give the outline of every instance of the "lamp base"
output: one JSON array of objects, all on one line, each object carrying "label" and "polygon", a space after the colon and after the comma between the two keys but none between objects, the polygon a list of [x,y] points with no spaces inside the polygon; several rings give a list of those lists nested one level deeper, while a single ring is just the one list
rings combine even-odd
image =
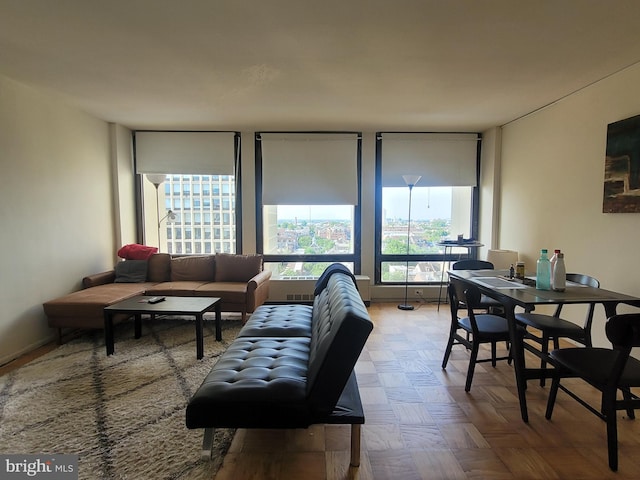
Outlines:
[{"label": "lamp base", "polygon": [[405,304],[401,304],[397,306],[398,309],[403,310],[414,310],[414,306],[413,305]]}]

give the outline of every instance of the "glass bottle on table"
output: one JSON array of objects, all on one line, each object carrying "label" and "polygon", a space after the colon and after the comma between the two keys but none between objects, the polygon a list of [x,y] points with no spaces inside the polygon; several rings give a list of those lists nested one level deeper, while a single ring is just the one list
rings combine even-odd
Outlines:
[{"label": "glass bottle on table", "polygon": [[566,287],[566,268],[564,260],[564,253],[558,253],[557,258],[553,272],[552,282],[553,290],[561,292],[565,291]]},{"label": "glass bottle on table", "polygon": [[536,278],[536,289],[543,290],[551,290],[551,267],[550,262],[548,257],[548,253],[547,249],[541,249],[540,257],[537,261]]}]

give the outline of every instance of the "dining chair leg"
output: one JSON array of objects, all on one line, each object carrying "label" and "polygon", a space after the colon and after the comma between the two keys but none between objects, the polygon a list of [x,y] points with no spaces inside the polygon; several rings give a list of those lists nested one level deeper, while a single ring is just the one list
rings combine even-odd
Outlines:
[{"label": "dining chair leg", "polygon": [[476,363],[478,354],[479,346],[477,342],[474,342],[471,349],[469,365],[467,375],[465,387],[465,391],[469,393],[471,386],[472,382]]},{"label": "dining chair leg", "polygon": [[612,471],[617,471],[618,467],[618,453],[617,430],[617,421],[615,401],[616,390],[614,388],[613,392],[603,392],[603,413],[604,413],[607,426],[607,438],[608,452],[609,466]]},{"label": "dining chair leg", "polygon": [[442,369],[446,369],[447,363],[448,365],[448,360],[450,356],[454,342],[454,338],[451,334],[450,337],[446,347],[444,357],[442,363]]},{"label": "dining chair leg", "polygon": [[[541,351],[542,354],[541,357],[540,367],[542,371],[546,370],[547,364],[545,358],[548,354],[548,350],[549,338],[547,334],[543,334],[542,338]],[[544,387],[546,383],[546,378],[543,376],[541,376],[540,381],[540,387]],[[554,337],[554,344],[556,340]]]},{"label": "dining chair leg", "polygon": [[491,342],[491,349],[492,367],[496,368],[497,348],[497,342]]},{"label": "dining chair leg", "polygon": [[560,377],[556,375],[552,379],[551,387],[549,393],[546,410],[545,417],[547,420],[551,419],[559,387],[560,381]]},{"label": "dining chair leg", "polygon": [[[630,402],[632,399],[631,391],[629,387],[627,387],[620,389],[622,390],[623,398],[625,401]],[[626,409],[627,415],[629,419],[635,419],[635,413],[634,408],[630,407]]]}]

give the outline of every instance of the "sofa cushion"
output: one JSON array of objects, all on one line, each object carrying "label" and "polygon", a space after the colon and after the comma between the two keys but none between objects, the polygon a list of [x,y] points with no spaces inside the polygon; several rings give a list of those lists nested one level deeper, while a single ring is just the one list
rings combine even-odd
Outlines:
[{"label": "sofa cushion", "polygon": [[43,307],[46,315],[50,317],[96,317],[103,318],[104,313],[103,309],[107,306],[137,295],[144,293],[145,289],[153,285],[150,283],[111,283],[90,288],[74,292],[56,299],[44,303]]},{"label": "sofa cushion", "polygon": [[115,283],[138,283],[145,282],[147,278],[147,270],[148,262],[145,260],[125,260],[117,263],[115,267]]},{"label": "sofa cushion", "polygon": [[288,304],[286,305],[263,305],[257,308],[250,318],[238,334],[238,337],[311,337],[312,306],[299,304]]},{"label": "sofa cushion", "polygon": [[190,256],[171,258],[171,281],[214,281],[215,277],[215,255],[208,255],[206,256]]},{"label": "sofa cushion", "polygon": [[171,255],[164,253],[159,253],[151,256],[148,260],[148,266],[147,271],[148,281],[153,282],[165,282],[171,280]]},{"label": "sofa cushion", "polygon": [[227,282],[212,282],[203,284],[197,287],[194,294],[198,296],[215,297],[223,298],[224,303],[246,304],[247,300],[247,283]]},{"label": "sofa cushion", "polygon": [[[171,282],[164,282],[153,285],[146,289],[145,294],[152,296],[192,296],[196,295],[196,290],[201,286],[206,284],[206,282],[200,281],[173,281]],[[203,297],[208,295],[199,295]]]},{"label": "sofa cushion", "polygon": [[201,423],[225,427],[240,427],[289,428],[305,427],[309,425],[309,411],[306,401],[306,387],[310,340],[306,338],[292,338],[246,337],[236,339],[223,354],[190,401],[187,411],[186,423],[189,428],[198,428]]},{"label": "sofa cushion", "polygon": [[216,271],[215,282],[246,282],[262,271],[263,260],[263,256],[259,254],[251,255],[244,255],[220,253],[216,255]]},{"label": "sofa cushion", "polygon": [[354,367],[362,349],[373,327],[371,320],[353,281],[347,274],[330,275],[326,288],[316,298],[314,302],[308,377],[308,401],[316,412],[331,413]]}]

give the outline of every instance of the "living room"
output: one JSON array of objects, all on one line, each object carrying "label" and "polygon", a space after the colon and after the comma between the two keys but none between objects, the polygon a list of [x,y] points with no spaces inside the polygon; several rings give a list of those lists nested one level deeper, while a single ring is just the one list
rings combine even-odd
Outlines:
[{"label": "living room", "polygon": [[[6,311],[0,322],[0,361],[4,362],[52,338],[41,308],[43,302],[78,288],[82,276],[113,267],[118,246],[136,241],[133,171],[131,153],[131,128],[87,113],[57,93],[12,79],[8,72],[2,72],[2,144],[4,172],[2,249],[5,256],[2,294]],[[606,287],[629,293],[640,291],[640,279],[619,274],[638,270],[636,256],[613,255],[609,252],[632,251],[637,228],[634,215],[603,214],[600,206],[607,124],[639,113],[634,87],[639,67],[626,60],[633,57],[632,42],[619,49],[627,51],[625,68],[613,67],[601,59],[602,78],[588,85],[575,78],[575,93],[564,95],[551,105],[535,104],[537,111],[483,129],[479,239],[486,245],[480,254],[482,258],[487,248],[517,249],[525,261],[531,265],[541,247],[565,249],[570,269],[592,272]],[[362,131],[362,274],[374,279],[373,230],[375,132],[390,125],[370,125],[363,121],[361,125],[348,125]],[[242,199],[245,205],[254,205],[254,128],[241,128],[243,182]],[[256,251],[255,211],[245,207],[242,218],[243,252]],[[371,285],[371,299],[401,297],[401,290]],[[346,127],[343,121],[316,125],[326,130]],[[405,130],[427,131],[433,128],[426,123],[418,123]],[[292,127],[273,123],[260,129]],[[309,129],[314,124],[312,117],[302,124]],[[236,125],[216,125],[216,129],[227,129]],[[147,129],[150,123],[133,126]],[[176,128],[171,124],[153,127]],[[428,287],[426,297],[434,298]]]}]

